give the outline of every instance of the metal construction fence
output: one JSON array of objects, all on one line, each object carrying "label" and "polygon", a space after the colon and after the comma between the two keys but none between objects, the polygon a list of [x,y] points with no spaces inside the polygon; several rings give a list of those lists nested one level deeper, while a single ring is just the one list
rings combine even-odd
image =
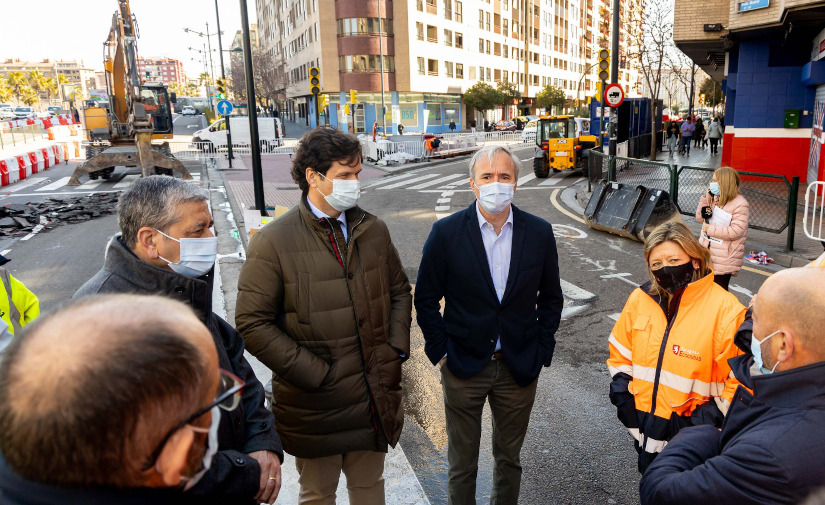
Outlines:
[{"label": "metal construction fence", "polygon": [[[611,173],[611,156],[594,149],[589,152],[588,174],[590,183],[603,179],[633,186],[641,186],[667,191],[682,215],[695,216],[702,195],[706,194],[715,169],[706,167],[682,166],[631,158],[613,157],[615,167]],[[739,171],[741,180],[739,191],[748,200],[750,209],[749,228],[780,234],[787,229],[787,250],[793,249],[797,210],[799,177],[788,179],[785,175]]]},{"label": "metal construction fence", "polygon": [[39,141],[45,138],[42,125],[37,124],[27,125],[12,128],[6,130],[0,131],[0,149],[23,145]]}]

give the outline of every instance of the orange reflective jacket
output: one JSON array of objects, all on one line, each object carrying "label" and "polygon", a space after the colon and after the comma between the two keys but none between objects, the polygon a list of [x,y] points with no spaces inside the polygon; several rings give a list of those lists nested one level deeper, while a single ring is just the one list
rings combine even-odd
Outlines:
[{"label": "orange reflective jacket", "polygon": [[712,273],[688,285],[681,294],[674,297],[666,314],[660,297],[647,294],[649,283],[632,292],[609,338],[610,357],[607,362],[612,381],[610,399],[619,410],[618,416],[636,440],[637,449],[640,453],[640,471],[647,452],[647,464],[681,428],[694,424],[714,423],[719,425],[739,383],[733,378],[727,360],[741,353],[734,343],[735,331],[744,320],[746,309],[734,295],[715,284]]}]

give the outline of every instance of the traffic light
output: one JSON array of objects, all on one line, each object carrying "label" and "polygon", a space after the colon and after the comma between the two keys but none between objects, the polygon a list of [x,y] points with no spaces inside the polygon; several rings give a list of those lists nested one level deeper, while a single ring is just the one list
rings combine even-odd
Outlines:
[{"label": "traffic light", "polygon": [[349,115],[350,113],[350,106],[347,104],[346,104],[343,106],[344,114]]},{"label": "traffic light", "polygon": [[607,81],[609,77],[609,72],[610,64],[609,60],[610,54],[609,50],[605,49],[600,49],[598,53],[598,74],[599,80],[603,81]]},{"label": "traffic light", "polygon": [[226,93],[226,80],[223,78],[219,78],[216,80],[217,86],[217,91],[219,95],[220,98],[224,98],[227,96]]},{"label": "traffic light", "polygon": [[601,82],[596,82],[595,85],[595,92],[594,96],[600,103],[603,101],[602,94],[601,86]]},{"label": "traffic light", "polygon": [[309,69],[310,83],[310,93],[313,95],[319,95],[321,90],[320,81],[320,73],[318,67],[312,67]]},{"label": "traffic light", "polygon": [[353,89],[352,88],[349,92],[350,96],[350,102],[354,104],[359,102],[358,101],[358,91]]},{"label": "traffic light", "polygon": [[700,93],[699,99],[700,105],[704,105],[705,103],[705,98],[706,96],[703,92],[701,95]]},{"label": "traffic light", "polygon": [[328,106],[329,104],[329,94],[325,94],[320,96],[320,107],[323,108]]},{"label": "traffic light", "polygon": [[576,97],[573,101],[574,107],[577,108],[579,107],[579,99],[577,98]]}]

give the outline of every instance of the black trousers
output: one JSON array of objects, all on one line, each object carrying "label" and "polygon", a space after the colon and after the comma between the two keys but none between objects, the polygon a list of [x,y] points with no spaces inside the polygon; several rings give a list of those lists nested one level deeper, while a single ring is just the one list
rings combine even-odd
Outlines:
[{"label": "black trousers", "polygon": [[714,154],[718,153],[718,147],[719,139],[717,138],[709,138],[710,142],[711,152]]},{"label": "black trousers", "polygon": [[721,286],[726,290],[729,290],[729,284],[732,274],[714,274],[714,282]]}]

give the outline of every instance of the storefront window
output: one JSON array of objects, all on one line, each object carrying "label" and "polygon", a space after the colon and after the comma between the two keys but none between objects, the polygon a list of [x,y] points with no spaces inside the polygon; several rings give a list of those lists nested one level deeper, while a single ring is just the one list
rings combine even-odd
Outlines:
[{"label": "storefront window", "polygon": [[454,121],[457,125],[460,124],[460,104],[444,104],[444,112],[445,118],[444,120],[445,124],[449,124],[450,121]]},{"label": "storefront window", "polygon": [[441,109],[442,105],[439,103],[431,103],[426,105],[426,109],[428,113],[428,125],[442,125],[442,120]]}]

